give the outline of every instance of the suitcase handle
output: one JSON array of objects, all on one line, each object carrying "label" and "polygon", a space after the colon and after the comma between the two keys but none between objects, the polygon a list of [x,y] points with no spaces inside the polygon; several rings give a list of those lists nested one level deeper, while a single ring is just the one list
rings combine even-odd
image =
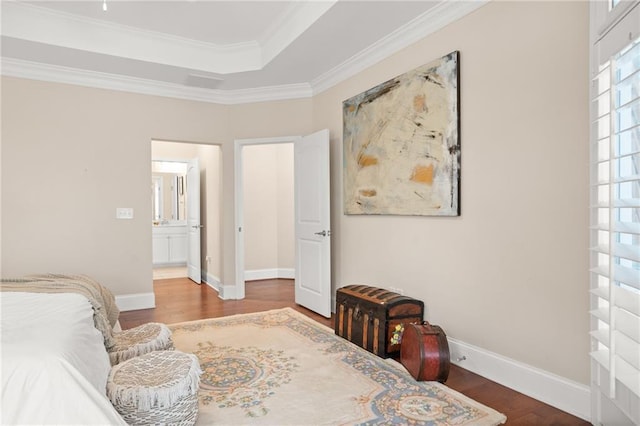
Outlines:
[{"label": "suitcase handle", "polygon": [[[428,321],[423,321],[420,323],[423,327],[419,327],[419,330],[420,334],[425,335],[437,335],[442,334],[440,330],[438,329],[434,329],[430,324]],[[428,327],[429,328],[425,328],[424,326]]]},{"label": "suitcase handle", "polygon": [[419,332],[423,335],[437,335],[442,334],[438,331],[428,330],[430,331],[428,331],[422,330]]}]

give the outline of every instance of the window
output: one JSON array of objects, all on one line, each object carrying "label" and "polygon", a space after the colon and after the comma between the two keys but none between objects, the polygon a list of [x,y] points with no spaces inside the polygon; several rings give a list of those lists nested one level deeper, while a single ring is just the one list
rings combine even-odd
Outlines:
[{"label": "window", "polygon": [[[596,42],[594,51],[597,62],[592,83],[591,209],[591,325],[593,370],[592,381],[597,390],[634,421],[638,421],[638,399],[640,395],[640,39],[637,32],[616,31],[617,22],[602,32]],[[638,18],[640,8],[637,3],[628,8],[632,26]],[[621,33],[628,38],[621,44],[619,38],[613,43],[606,37],[617,37]]]}]

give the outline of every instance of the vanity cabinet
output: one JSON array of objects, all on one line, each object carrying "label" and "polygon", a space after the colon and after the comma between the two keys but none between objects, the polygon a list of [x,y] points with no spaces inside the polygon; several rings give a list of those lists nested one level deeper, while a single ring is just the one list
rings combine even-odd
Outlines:
[{"label": "vanity cabinet", "polygon": [[182,265],[187,263],[187,228],[185,224],[184,226],[153,226],[152,248],[153,254],[152,258],[154,265]]}]

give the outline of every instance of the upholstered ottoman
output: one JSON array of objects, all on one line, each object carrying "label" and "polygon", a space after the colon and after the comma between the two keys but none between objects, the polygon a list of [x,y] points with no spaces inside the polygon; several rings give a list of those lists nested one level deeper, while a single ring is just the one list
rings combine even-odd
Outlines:
[{"label": "upholstered ottoman", "polygon": [[155,351],[144,355],[132,358],[112,367],[107,384],[107,395],[116,409],[129,425],[148,425],[169,424],[192,425],[196,422],[198,411],[198,403],[197,392],[202,371],[196,356],[178,351]]},{"label": "upholstered ottoman", "polygon": [[159,323],[147,323],[134,328],[118,332],[113,333],[115,345],[109,349],[109,353],[111,365],[115,365],[130,358],[158,350],[173,350],[173,344],[170,330],[165,324]]}]

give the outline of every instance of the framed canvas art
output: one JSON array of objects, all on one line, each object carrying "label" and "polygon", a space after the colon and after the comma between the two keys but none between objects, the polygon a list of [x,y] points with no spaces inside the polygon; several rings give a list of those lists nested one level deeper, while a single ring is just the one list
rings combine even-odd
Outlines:
[{"label": "framed canvas art", "polygon": [[459,52],[455,51],[443,57],[378,85],[343,102],[343,112],[344,210],[346,214],[459,216],[460,210],[459,70]]}]

